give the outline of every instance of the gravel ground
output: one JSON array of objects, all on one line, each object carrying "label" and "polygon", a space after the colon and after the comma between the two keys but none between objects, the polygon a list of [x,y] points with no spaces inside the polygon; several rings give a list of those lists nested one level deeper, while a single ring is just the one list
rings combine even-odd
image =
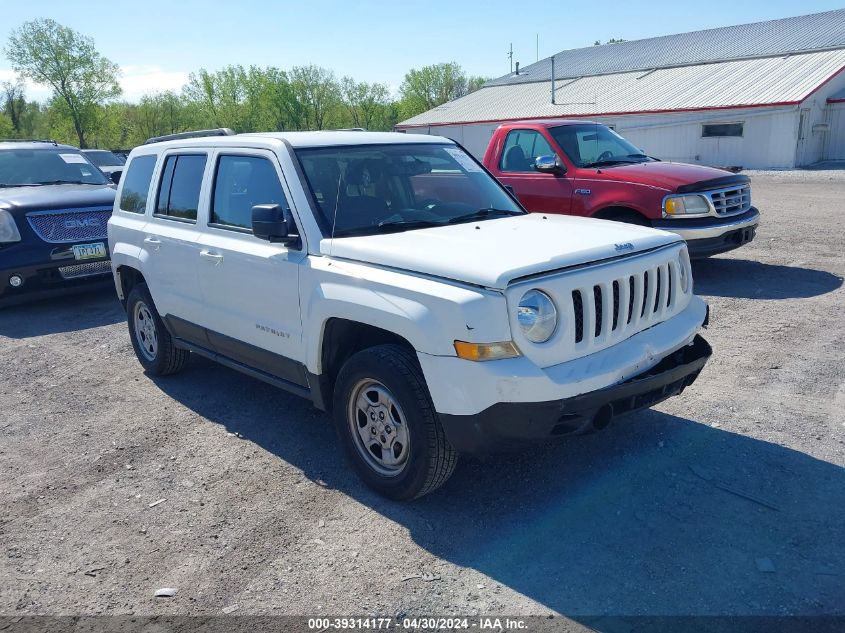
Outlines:
[{"label": "gravel ground", "polygon": [[[595,616],[721,614],[845,614],[845,290],[841,287],[845,268],[845,172],[806,172],[799,175],[752,173],[756,203],[765,215],[756,241],[738,251],[695,264],[696,290],[710,301],[714,315],[707,335],[715,354],[696,384],[681,396],[618,421],[602,432],[530,454],[497,461],[463,460],[452,480],[438,493],[413,503],[395,504],[370,493],[347,469],[326,417],[302,400],[197,357],[182,374],[162,380],[146,377],[133,355],[120,306],[110,291],[1,310],[0,483],[4,511],[0,517],[0,614],[221,614],[342,614],[453,613],[560,614],[605,630]],[[173,598],[153,597],[162,586],[177,589]]]}]

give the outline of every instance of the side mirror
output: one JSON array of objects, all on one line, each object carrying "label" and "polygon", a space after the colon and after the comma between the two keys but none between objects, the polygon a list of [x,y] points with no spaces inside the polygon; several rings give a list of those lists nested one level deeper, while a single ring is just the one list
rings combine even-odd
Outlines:
[{"label": "side mirror", "polygon": [[566,172],[565,166],[561,160],[557,155],[538,156],[535,160],[534,166],[535,170],[543,173],[562,174]]},{"label": "side mirror", "polygon": [[110,173],[108,177],[112,183],[116,185],[120,182],[122,175],[122,170],[118,170]]},{"label": "side mirror", "polygon": [[299,236],[293,233],[294,224],[288,210],[277,204],[260,204],[252,207],[252,227],[254,236],[272,243],[281,243],[287,245],[299,243]]}]

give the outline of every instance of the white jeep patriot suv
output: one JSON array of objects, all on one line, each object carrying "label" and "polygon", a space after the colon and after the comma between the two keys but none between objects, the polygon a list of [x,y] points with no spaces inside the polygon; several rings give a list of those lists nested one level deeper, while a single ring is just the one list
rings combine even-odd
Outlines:
[{"label": "white jeep patriot suv", "polygon": [[675,396],[694,381],[710,355],[710,346],[696,333],[709,317],[706,303],[694,296],[687,247],[677,235],[648,228],[578,217],[526,213],[514,197],[462,148],[446,138],[357,131],[239,134],[220,129],[156,139],[132,151],[119,188],[108,232],[117,293],[126,306],[132,344],[146,372],[157,375],[176,373],[192,351],[310,399],[316,407],[332,412],[338,435],[357,473],[375,490],[394,499],[416,498],[441,486],[453,472],[459,452],[498,452],[606,426],[612,417]]}]

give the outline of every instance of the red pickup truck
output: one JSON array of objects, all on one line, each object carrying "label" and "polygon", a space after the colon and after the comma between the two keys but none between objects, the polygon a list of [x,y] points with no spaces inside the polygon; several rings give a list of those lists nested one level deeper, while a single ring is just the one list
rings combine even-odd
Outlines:
[{"label": "red pickup truck", "polygon": [[751,190],[748,177],[705,166],[665,162],[649,157],[610,128],[593,122],[557,120],[506,123],[495,130],[482,161],[487,169],[512,191],[525,207],[532,212],[571,214],[640,224],[677,233],[687,241],[691,257],[705,257],[734,249],[752,240],[759,222],[759,211],[751,205]]}]

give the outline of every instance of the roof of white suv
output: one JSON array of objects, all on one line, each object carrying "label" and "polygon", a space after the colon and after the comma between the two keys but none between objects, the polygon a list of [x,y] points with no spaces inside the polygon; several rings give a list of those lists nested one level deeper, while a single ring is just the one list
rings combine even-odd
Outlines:
[{"label": "roof of white suv", "polygon": [[141,146],[145,149],[180,147],[232,147],[243,146],[245,140],[281,140],[289,142],[294,148],[319,147],[346,145],[393,144],[400,143],[453,143],[453,141],[443,137],[425,135],[387,132],[377,132],[334,130],[325,131],[248,133],[232,135],[199,137],[164,141]]}]

